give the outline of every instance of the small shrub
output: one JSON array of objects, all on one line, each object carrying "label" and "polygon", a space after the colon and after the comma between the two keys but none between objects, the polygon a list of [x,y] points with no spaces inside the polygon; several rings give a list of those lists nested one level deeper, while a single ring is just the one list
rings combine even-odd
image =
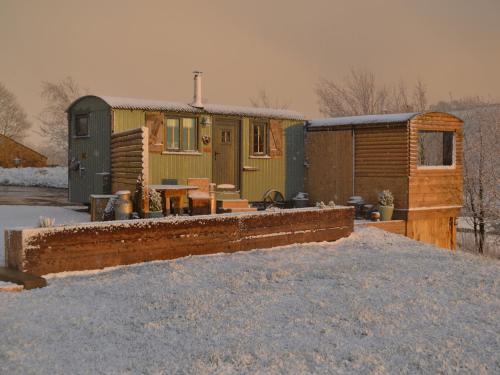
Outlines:
[{"label": "small shrub", "polygon": [[162,211],[162,201],[161,194],[154,189],[149,190],[149,210],[152,211]]},{"label": "small shrub", "polygon": [[40,216],[39,219],[39,227],[53,227],[55,223],[55,218]]},{"label": "small shrub", "polygon": [[392,193],[388,190],[383,190],[380,194],[379,192],[378,201],[381,206],[393,206],[394,204],[394,198]]}]

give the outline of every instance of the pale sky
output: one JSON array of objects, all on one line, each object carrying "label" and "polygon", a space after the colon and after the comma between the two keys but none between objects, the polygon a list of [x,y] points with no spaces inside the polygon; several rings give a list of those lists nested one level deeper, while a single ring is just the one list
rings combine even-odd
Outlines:
[{"label": "pale sky", "polygon": [[[249,98],[255,96],[259,89],[265,89],[269,95],[310,117],[319,117],[314,89],[320,77],[339,79],[347,75],[351,67],[371,69],[379,82],[390,84],[403,80],[410,84],[419,78],[426,83],[431,101],[469,95],[479,95],[500,101],[500,0],[309,0],[250,0],[171,1],[51,0],[0,0],[0,81],[15,94],[34,124],[43,104],[40,98],[41,81],[57,81],[71,75],[79,85],[95,94],[184,101],[192,100],[192,70],[203,70],[204,97],[211,103],[242,105],[250,105]],[[29,143],[36,144],[39,138],[32,136]]]}]

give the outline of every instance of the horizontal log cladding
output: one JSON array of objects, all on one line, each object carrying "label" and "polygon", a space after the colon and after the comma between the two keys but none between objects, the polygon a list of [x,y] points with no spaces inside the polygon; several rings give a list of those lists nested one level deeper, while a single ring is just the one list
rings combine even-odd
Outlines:
[{"label": "horizontal log cladding", "polygon": [[353,207],[337,207],[321,209],[312,208],[253,213],[170,218],[113,222],[101,222],[51,228],[22,229],[8,230],[6,234],[6,254],[7,264],[11,268],[39,275],[58,272],[94,269],[157,260],[171,259],[191,255],[211,254],[221,252],[231,252],[299,243],[321,241],[333,241],[349,235],[353,229]]}]

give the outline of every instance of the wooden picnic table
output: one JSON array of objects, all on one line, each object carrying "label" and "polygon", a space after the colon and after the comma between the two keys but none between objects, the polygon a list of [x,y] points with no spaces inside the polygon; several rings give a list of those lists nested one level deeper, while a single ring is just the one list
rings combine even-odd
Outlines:
[{"label": "wooden picnic table", "polygon": [[153,189],[161,193],[163,198],[162,203],[163,207],[163,213],[170,216],[171,212],[170,205],[171,207],[171,200],[174,200],[177,213],[179,214],[183,214],[183,209],[185,202],[185,198],[189,190],[195,190],[199,188],[197,186],[187,185],[165,185],[162,184],[158,185],[149,185],[148,188]]}]

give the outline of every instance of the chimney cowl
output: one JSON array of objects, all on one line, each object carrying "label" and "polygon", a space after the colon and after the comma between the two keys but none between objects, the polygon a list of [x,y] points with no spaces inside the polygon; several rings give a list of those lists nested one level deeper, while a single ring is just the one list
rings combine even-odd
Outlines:
[{"label": "chimney cowl", "polygon": [[202,85],[201,78],[202,72],[200,71],[195,71],[193,72],[194,76],[194,93],[192,106],[198,108],[203,108],[202,95]]}]

